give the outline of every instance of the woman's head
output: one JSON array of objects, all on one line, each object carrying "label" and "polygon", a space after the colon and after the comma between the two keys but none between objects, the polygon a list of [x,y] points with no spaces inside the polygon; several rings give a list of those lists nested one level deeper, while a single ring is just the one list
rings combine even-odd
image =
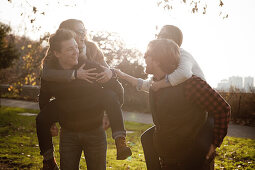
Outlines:
[{"label": "woman's head", "polygon": [[73,19],[69,19],[64,21],[60,24],[59,29],[66,29],[74,31],[76,34],[76,42],[77,42],[80,49],[81,49],[85,46],[85,42],[87,39],[87,32],[83,23],[81,20]]}]

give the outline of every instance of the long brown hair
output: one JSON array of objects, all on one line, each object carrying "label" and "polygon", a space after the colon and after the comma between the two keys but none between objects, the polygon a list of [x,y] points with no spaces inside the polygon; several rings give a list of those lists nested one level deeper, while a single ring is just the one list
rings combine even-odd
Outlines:
[{"label": "long brown hair", "polygon": [[[85,27],[83,22],[81,20],[75,19],[69,19],[67,20],[66,20],[60,23],[62,24],[59,25],[59,29],[66,29],[71,30],[75,32],[76,31],[75,28],[75,24],[79,24],[78,23],[83,25]],[[88,40],[87,35],[85,35],[85,41],[86,41]]]}]

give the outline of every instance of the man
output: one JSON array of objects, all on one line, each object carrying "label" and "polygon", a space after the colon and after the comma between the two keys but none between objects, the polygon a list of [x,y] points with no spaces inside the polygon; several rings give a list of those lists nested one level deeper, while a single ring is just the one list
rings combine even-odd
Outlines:
[{"label": "man", "polygon": [[[86,160],[88,169],[106,169],[106,138],[102,126],[102,118],[103,114],[102,110],[105,110],[116,117],[119,116],[123,123],[119,100],[113,91],[107,88],[114,87],[115,80],[111,80],[104,86],[108,87],[102,88],[99,84],[95,85],[82,80],[76,79],[70,82],[53,82],[42,80],[39,101],[41,111],[37,117],[37,130],[40,148],[42,151],[52,147],[48,141],[46,145],[41,143],[44,139],[40,130],[43,127],[49,127],[53,120],[49,121],[50,117],[49,113],[60,112],[58,119],[62,129],[60,139],[60,162],[61,169],[79,169],[79,164],[81,153],[83,150]],[[50,38],[50,52],[53,54],[49,56],[55,69],[64,70],[73,70],[78,63],[78,56],[79,52],[77,44],[74,38],[74,33],[71,31],[60,29]],[[121,121],[113,121],[112,126],[116,124],[121,126],[121,134],[124,130],[124,127],[120,125]],[[130,148],[122,145],[120,148],[127,149],[129,155],[130,153]],[[57,169],[54,163],[47,169]],[[95,64],[93,66],[99,70],[101,68]],[[55,97],[56,99],[50,102],[50,97]],[[92,64],[87,62],[86,63],[85,67]],[[47,132],[46,137],[48,138],[49,134]],[[45,116],[46,112],[48,115]]]},{"label": "man", "polygon": [[[222,97],[215,91],[203,80],[197,76],[193,76],[178,85],[161,89],[157,91],[149,90],[149,97],[151,110],[153,118],[154,126],[149,129],[141,136],[141,140],[144,151],[147,170],[170,169],[176,170],[181,169],[213,169],[215,151],[216,147],[220,147],[223,140],[227,133],[228,126],[230,115],[230,107]],[[153,74],[153,80],[156,81],[164,80],[166,76],[174,72],[178,67],[180,60],[180,51],[179,47],[174,41],[165,39],[160,39],[151,41],[145,54],[146,70],[147,74]],[[124,79],[137,86],[139,85],[139,80],[118,70],[115,70],[119,77]],[[214,123],[212,140],[210,140],[211,134],[210,130],[211,126],[207,115],[213,115]]]},{"label": "man", "polygon": [[[200,78],[194,76],[181,84],[173,87],[162,89],[157,92],[150,91],[150,103],[153,119],[155,125],[153,141],[153,145],[157,151],[153,155],[161,160],[161,165],[162,169],[210,169],[210,160],[213,158],[216,147],[220,146],[227,132],[230,115],[230,107],[221,96],[208,85],[205,81]],[[164,39],[151,41],[148,47],[148,49],[145,55],[146,67],[146,72],[149,74],[153,74],[155,80],[160,80],[175,70],[178,66],[180,58],[179,47],[175,42]],[[207,112],[213,114],[214,118],[214,134],[212,142],[207,155],[200,155],[199,147],[195,146],[195,140],[197,135],[205,123],[207,118]]]},{"label": "man", "polygon": [[[86,70],[82,67],[73,69],[55,69],[56,58],[50,56],[53,55],[51,50],[49,50],[43,62],[42,80],[45,80],[53,82],[66,83],[70,82],[76,79],[84,80],[91,83],[96,79],[98,83],[104,84],[110,81],[114,76],[108,66],[104,60],[103,54],[93,41],[92,42],[87,39],[86,30],[82,21],[74,19],[69,19],[62,22],[59,27],[61,29],[66,29],[74,31],[76,35],[75,39],[78,45],[79,51],[79,63],[86,61],[94,62],[103,66],[105,66],[101,73],[94,73],[95,69],[90,69]],[[56,164],[54,158],[54,156],[52,140],[49,128],[52,126],[53,128],[56,127],[53,123],[59,121],[59,115],[61,112],[55,107],[53,105],[55,102],[52,103],[50,109],[43,109],[42,114],[39,114],[36,120],[37,126],[37,133],[40,149],[44,159],[43,164],[44,167],[54,167]],[[112,135],[115,140],[117,148],[117,159],[120,160],[124,159],[131,155],[131,151],[126,145],[125,137],[126,133],[123,122],[122,115],[118,116],[108,113],[110,120],[114,121],[111,127],[112,131]],[[123,89],[121,85],[116,82],[113,87],[110,87],[115,91],[121,105],[123,102]],[[105,130],[109,127],[109,122],[108,117],[104,116],[103,126]],[[44,105],[45,100],[40,102],[42,106],[48,104],[48,100]]]}]

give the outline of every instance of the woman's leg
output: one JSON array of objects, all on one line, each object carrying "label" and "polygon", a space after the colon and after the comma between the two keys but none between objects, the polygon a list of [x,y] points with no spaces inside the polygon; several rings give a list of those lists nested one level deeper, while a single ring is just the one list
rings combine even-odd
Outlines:
[{"label": "woman's leg", "polygon": [[117,139],[115,138],[122,136],[126,137],[126,131],[124,125],[123,117],[121,107],[121,105],[119,101],[119,98],[116,93],[111,90],[105,90],[103,93],[103,98],[104,100],[102,101],[103,106],[105,109],[110,121],[112,131],[112,135],[113,139]]},{"label": "woman's leg", "polygon": [[132,155],[132,151],[131,150],[126,144],[126,131],[124,127],[124,123],[122,115],[121,104],[120,106],[119,98],[116,94],[116,93],[111,90],[105,90],[103,94],[104,94],[103,101],[103,105],[109,117],[110,122],[112,131],[112,136],[114,140],[115,138],[115,142],[117,150],[117,160],[123,160]]},{"label": "woman's leg", "polygon": [[161,169],[159,158],[155,149],[153,146],[154,146],[153,139],[153,135],[155,130],[155,126],[153,126],[145,131],[141,136],[141,141],[144,153],[146,164],[148,170],[157,170]]},{"label": "woman's leg", "polygon": [[80,143],[82,144],[82,148],[83,148],[88,170],[105,170],[106,168],[106,154],[107,146],[106,135],[104,130],[101,125],[101,127],[88,131],[87,131],[83,133],[78,133],[80,134],[79,137]]},{"label": "woman's leg", "polygon": [[60,137],[60,144],[59,148],[60,156],[60,168],[64,170],[79,170],[79,164],[81,156],[82,151],[82,147],[79,140],[79,133],[66,130],[62,128],[61,130]]}]

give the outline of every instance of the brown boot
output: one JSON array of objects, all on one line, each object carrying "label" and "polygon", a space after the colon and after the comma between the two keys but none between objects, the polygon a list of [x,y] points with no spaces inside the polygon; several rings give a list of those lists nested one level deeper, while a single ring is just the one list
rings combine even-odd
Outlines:
[{"label": "brown boot", "polygon": [[115,142],[117,150],[117,160],[124,160],[130,156],[132,155],[132,151],[131,150],[126,144],[126,138],[124,137],[117,137],[115,140]]}]

